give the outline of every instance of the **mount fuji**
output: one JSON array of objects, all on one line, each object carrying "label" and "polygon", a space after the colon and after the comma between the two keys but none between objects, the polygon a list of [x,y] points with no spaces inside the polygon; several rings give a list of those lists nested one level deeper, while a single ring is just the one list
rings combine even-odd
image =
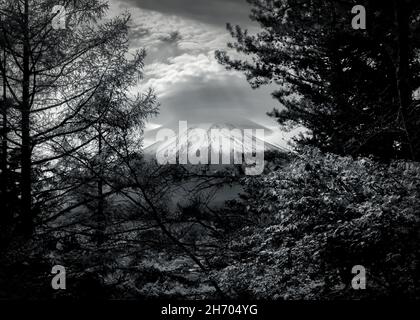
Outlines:
[{"label": "mount fuji", "polygon": [[[148,157],[154,157],[164,150],[169,153],[178,155],[189,153],[187,151],[209,149],[209,154],[208,159],[211,160],[211,150],[220,150],[219,155],[220,159],[231,159],[230,163],[234,163],[235,154],[241,152],[245,155],[256,151],[255,147],[262,146],[264,152],[271,151],[275,151],[287,153],[291,150],[286,141],[282,141],[282,145],[269,142],[267,138],[273,135],[273,130],[247,119],[242,118],[234,121],[230,120],[227,122],[188,123],[186,130],[181,130],[179,121],[172,121],[152,130],[145,131],[144,139],[149,142],[143,153]],[[156,139],[162,130],[175,133],[164,140]],[[202,135],[205,131],[207,139],[203,139]],[[262,135],[255,134],[259,131]],[[217,132],[217,137],[212,133]]]}]

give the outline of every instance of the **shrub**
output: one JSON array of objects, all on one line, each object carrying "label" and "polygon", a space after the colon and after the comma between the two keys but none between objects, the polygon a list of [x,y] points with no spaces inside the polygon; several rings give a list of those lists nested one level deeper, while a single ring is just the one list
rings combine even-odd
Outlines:
[{"label": "shrub", "polygon": [[[420,164],[399,161],[386,165],[379,164],[368,158],[355,159],[329,154],[324,155],[319,150],[306,148],[282,169],[260,177],[246,177],[243,182],[246,193],[242,202],[231,203],[229,210],[236,210],[254,218],[255,225],[244,225],[229,246],[234,253],[231,265],[216,273],[223,289],[236,297],[255,297],[265,299],[349,299],[395,297],[419,297],[419,278],[420,174]],[[351,270],[354,265],[363,265],[367,271],[367,290],[354,290],[351,285],[352,275]]]}]

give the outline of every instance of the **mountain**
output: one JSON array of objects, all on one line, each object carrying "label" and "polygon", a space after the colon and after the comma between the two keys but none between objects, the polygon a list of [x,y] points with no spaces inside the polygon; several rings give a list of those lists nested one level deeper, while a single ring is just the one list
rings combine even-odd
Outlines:
[{"label": "mountain", "polygon": [[[177,168],[185,169],[188,178],[182,180],[182,189],[176,186],[171,189],[171,206],[186,205],[195,197],[206,200],[213,207],[223,206],[225,201],[236,199],[244,191],[237,179],[244,175],[253,175],[262,173],[267,164],[265,159],[252,154],[252,148],[259,144],[264,152],[273,151],[283,153],[289,153],[289,149],[267,142],[265,136],[273,136],[273,131],[252,121],[244,119],[222,123],[187,123],[187,129],[180,127],[180,122],[174,121],[146,132],[145,138],[154,142],[144,149],[146,159],[155,160],[164,152],[173,155],[174,164],[182,164]],[[204,150],[207,154],[208,164],[193,165],[188,160],[187,164],[180,163],[180,156],[187,154],[192,151]],[[217,149],[221,149],[215,164],[210,164],[213,158],[212,149]],[[157,137],[166,131],[173,134],[162,141],[157,141]],[[235,165],[235,151],[241,151],[238,158],[244,163]],[[257,130],[262,130],[264,136],[256,136]],[[218,136],[212,135],[212,131],[217,131]],[[199,131],[204,135],[204,139],[200,135]],[[223,164],[223,158],[228,164]],[[235,132],[241,134],[235,136]]]},{"label": "mountain", "polygon": [[244,156],[256,151],[257,146],[261,148],[264,152],[271,151],[288,152],[290,150],[285,146],[276,145],[267,141],[266,137],[272,135],[273,131],[250,120],[244,119],[240,119],[234,122],[220,123],[182,123],[175,121],[166,124],[158,128],[145,132],[145,140],[153,141],[144,151],[147,157],[156,156],[164,152],[169,155],[177,155],[178,160],[182,161],[183,155],[197,151],[196,156],[200,156],[200,150],[208,150],[208,162],[215,164],[212,160],[216,156],[211,151],[220,149],[218,164],[227,164],[229,158],[229,163],[234,164],[234,155],[240,153]]}]

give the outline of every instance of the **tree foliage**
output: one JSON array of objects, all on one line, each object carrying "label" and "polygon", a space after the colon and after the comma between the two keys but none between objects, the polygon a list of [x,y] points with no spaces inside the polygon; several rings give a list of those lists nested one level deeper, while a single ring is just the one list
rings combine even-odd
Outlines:
[{"label": "tree foliage", "polygon": [[[276,299],[350,299],[390,297],[418,297],[419,280],[420,174],[418,163],[396,162],[387,166],[378,164],[367,158],[354,159],[330,154],[323,155],[319,150],[307,148],[283,169],[255,178],[245,178],[244,183],[246,190],[245,201],[230,204],[232,209],[253,218],[253,223],[245,224],[228,246],[234,254],[228,266],[218,273],[222,288],[237,297]],[[357,291],[351,288],[352,268],[356,265],[363,265],[367,270],[367,290]]]},{"label": "tree foliage", "polygon": [[272,83],[276,89],[272,96],[282,105],[270,113],[282,125],[303,126],[311,131],[311,135],[300,139],[300,143],[317,147],[324,151],[341,154],[362,155],[372,154],[382,159],[402,158],[419,159],[419,143],[418,126],[420,122],[418,92],[420,86],[419,69],[419,26],[420,7],[417,1],[385,1],[369,0],[356,2],[367,9],[367,30],[353,30],[351,22],[353,17],[352,8],[356,3],[352,1],[260,0],[248,0],[252,7],[251,19],[260,25],[261,31],[254,35],[238,26],[227,25],[235,41],[228,46],[239,55],[221,51],[216,52],[217,59],[228,68],[242,71],[254,88]]}]

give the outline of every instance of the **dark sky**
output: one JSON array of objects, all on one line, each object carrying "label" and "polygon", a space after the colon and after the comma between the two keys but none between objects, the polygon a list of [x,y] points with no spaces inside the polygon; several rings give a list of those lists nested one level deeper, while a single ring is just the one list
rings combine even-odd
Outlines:
[{"label": "dark sky", "polygon": [[165,14],[174,15],[191,19],[219,26],[223,26],[228,22],[237,24],[246,25],[250,23],[249,17],[249,6],[246,0],[123,0],[127,3],[133,6],[150,10],[154,10]]},{"label": "dark sky", "polygon": [[239,24],[253,32],[258,30],[249,18],[250,7],[246,0],[111,0],[111,14],[117,14],[127,10],[131,13],[132,19],[130,33],[130,41],[132,49],[145,48],[148,53],[145,69],[145,78],[137,90],[144,90],[147,86],[155,89],[161,104],[161,114],[152,122],[162,124],[176,120],[186,120],[192,122],[216,122],[233,121],[237,118],[247,118],[271,127],[276,127],[275,121],[266,116],[266,112],[279,105],[270,95],[274,88],[251,89],[243,74],[235,71],[228,71],[215,60],[214,53],[216,49],[225,49],[227,42],[232,39],[226,29],[226,23]]}]

